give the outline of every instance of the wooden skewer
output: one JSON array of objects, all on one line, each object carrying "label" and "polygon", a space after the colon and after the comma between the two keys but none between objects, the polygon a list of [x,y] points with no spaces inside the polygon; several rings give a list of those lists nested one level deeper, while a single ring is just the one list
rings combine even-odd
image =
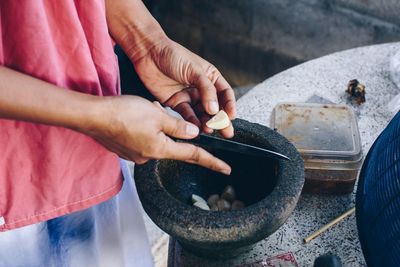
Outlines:
[{"label": "wooden skewer", "polygon": [[355,207],[352,208],[336,218],[330,222],[325,225],[321,228],[312,234],[307,237],[303,239],[304,243],[308,243],[309,242],[313,239],[333,226],[345,218],[349,216],[353,213],[355,212]]}]

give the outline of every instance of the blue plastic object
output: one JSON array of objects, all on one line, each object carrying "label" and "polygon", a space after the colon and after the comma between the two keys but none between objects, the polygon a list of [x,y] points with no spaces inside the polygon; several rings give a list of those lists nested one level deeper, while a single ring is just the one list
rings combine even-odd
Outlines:
[{"label": "blue plastic object", "polygon": [[356,216],[360,240],[365,258],[368,266],[377,267],[381,267],[400,266],[400,113],[398,113],[376,140],[370,150],[365,160],[360,174],[359,179],[356,201]]}]

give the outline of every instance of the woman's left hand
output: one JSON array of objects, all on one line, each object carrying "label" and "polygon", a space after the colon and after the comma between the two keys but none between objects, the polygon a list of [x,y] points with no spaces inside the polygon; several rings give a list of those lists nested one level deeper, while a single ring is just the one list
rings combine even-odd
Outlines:
[{"label": "woman's left hand", "polygon": [[[234,92],[228,83],[216,68],[211,64],[170,39],[167,38],[163,41],[156,44],[138,58],[135,58],[133,63],[140,78],[148,89],[161,103],[172,108],[183,116],[185,120],[192,122],[203,129],[203,131],[210,133],[212,130],[205,126],[205,122],[213,115],[222,109],[226,112],[231,120],[235,118],[236,114],[236,106]],[[228,138],[233,137],[234,132],[232,125],[227,128],[220,131],[222,135]]]}]

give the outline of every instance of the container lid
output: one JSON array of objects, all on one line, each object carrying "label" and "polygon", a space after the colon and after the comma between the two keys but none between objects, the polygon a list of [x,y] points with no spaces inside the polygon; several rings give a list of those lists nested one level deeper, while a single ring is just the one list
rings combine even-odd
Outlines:
[{"label": "container lid", "polygon": [[271,126],[293,143],[303,157],[304,161],[318,161],[327,162],[344,161],[357,162],[358,167],[362,158],[362,152],[359,132],[354,112],[347,105],[327,104],[295,103],[283,103],[277,105],[274,109],[271,119]]}]

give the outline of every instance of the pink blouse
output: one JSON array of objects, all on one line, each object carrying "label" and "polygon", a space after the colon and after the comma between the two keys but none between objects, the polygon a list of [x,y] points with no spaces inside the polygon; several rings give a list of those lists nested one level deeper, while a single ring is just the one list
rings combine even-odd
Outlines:
[{"label": "pink blouse", "polygon": [[[110,198],[120,190],[122,183],[118,156],[110,152],[91,138],[80,133],[64,128],[11,120],[0,119],[0,232],[46,220],[89,207]],[[119,85],[118,66],[111,39],[107,28],[104,2],[96,0],[85,1],[23,0],[25,1],[4,0],[0,2],[0,64],[64,88],[100,96],[119,95]],[[7,80],[1,80],[0,83],[7,83]]]}]

